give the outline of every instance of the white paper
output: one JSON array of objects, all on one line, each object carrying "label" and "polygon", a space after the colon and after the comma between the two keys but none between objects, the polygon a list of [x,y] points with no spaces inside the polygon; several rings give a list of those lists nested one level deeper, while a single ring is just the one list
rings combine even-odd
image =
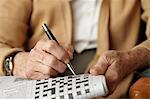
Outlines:
[{"label": "white paper", "polygon": [[8,77],[6,76],[0,77],[0,99],[90,99],[99,96],[105,96],[108,92],[108,90],[106,84],[105,78],[103,75],[95,76],[90,75],[86,74],[82,74],[80,75],[75,76],[77,77],[70,76],[60,77],[47,79],[39,80],[30,80],[24,79],[17,77],[11,76],[13,77]]}]

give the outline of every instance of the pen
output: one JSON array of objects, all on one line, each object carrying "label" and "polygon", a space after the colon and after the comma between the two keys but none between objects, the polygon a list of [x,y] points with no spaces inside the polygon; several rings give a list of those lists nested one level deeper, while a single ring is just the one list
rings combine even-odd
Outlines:
[{"label": "pen", "polygon": [[[50,30],[49,30],[47,25],[46,24],[42,24],[42,26],[45,32],[50,40],[55,40],[59,45],[59,43],[55,37]],[[65,65],[67,65],[67,66],[74,76],[76,76],[74,69],[71,63],[69,63]]]}]

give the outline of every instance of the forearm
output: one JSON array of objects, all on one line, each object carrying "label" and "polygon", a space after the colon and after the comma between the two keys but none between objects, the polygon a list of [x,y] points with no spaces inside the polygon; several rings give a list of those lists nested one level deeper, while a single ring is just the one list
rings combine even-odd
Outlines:
[{"label": "forearm", "polygon": [[131,64],[134,64],[133,68],[130,70],[133,71],[139,70],[145,67],[150,66],[150,50],[147,49],[147,48],[140,46],[138,46],[132,49],[128,52],[129,58],[129,62],[134,62]]},{"label": "forearm", "polygon": [[32,9],[32,1],[30,0],[1,0],[0,5],[0,75],[4,75],[3,64],[4,61],[6,57],[12,53],[20,51],[22,51],[23,44],[25,43],[27,37],[28,25],[28,24]]}]

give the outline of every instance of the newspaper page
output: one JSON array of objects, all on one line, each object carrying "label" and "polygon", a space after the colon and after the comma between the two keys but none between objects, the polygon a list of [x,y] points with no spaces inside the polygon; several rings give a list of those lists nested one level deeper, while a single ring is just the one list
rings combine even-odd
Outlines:
[{"label": "newspaper page", "polygon": [[74,77],[73,75],[62,77],[53,78],[38,80],[29,80],[18,77],[12,76],[4,76],[0,77],[0,99],[90,99],[99,96],[105,96],[108,92],[107,86],[106,83],[104,75],[94,76],[87,74],[81,74]]}]

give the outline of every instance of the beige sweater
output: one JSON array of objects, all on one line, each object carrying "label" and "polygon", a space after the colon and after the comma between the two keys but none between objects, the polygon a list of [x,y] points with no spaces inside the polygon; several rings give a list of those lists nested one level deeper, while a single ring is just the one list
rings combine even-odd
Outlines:
[{"label": "beige sweater", "polygon": [[[70,5],[68,0],[0,0],[0,75],[4,75],[3,68],[2,68],[5,57],[11,53],[22,50],[30,51],[31,48],[35,45],[37,41],[41,39],[46,38],[46,36],[42,29],[41,25],[43,22],[47,23],[57,38],[62,44],[67,43],[73,43],[72,40],[72,13]],[[110,49],[121,50],[127,50],[133,48],[139,41],[139,35],[140,23],[141,17],[147,24],[146,32],[148,39],[139,45],[150,49],[150,40],[148,40],[150,35],[150,0],[103,0],[101,11],[99,18],[98,41],[97,39],[98,46],[96,55],[93,62],[105,51]],[[141,12],[141,8],[143,8],[144,12]],[[142,35],[146,35],[143,31]]]}]

